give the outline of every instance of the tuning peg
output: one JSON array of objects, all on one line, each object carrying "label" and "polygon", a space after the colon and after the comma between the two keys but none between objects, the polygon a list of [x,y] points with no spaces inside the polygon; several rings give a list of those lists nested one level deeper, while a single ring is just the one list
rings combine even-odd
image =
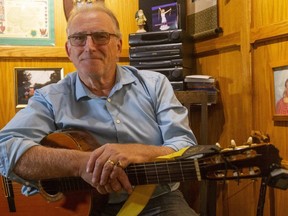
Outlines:
[{"label": "tuning peg", "polygon": [[249,174],[251,175],[255,175],[255,171],[253,167],[249,167]]},{"label": "tuning peg", "polygon": [[236,177],[240,176],[240,172],[238,171],[233,171],[233,176]]},{"label": "tuning peg", "polygon": [[252,145],[253,141],[253,138],[250,136],[247,140],[246,144],[248,145]]},{"label": "tuning peg", "polygon": [[[221,158],[220,154],[216,155],[215,156],[215,162],[217,163],[221,163]],[[217,142],[214,144],[221,149],[222,149],[220,144],[221,143]]]},{"label": "tuning peg", "polygon": [[230,145],[231,148],[235,149],[236,148],[236,144],[235,140],[232,139]]}]

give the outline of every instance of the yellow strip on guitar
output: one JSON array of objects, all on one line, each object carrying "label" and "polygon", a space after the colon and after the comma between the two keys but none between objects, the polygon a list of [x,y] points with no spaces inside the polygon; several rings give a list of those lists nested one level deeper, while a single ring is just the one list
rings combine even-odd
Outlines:
[{"label": "yellow strip on guitar", "polygon": [[[135,187],[132,193],[127,200],[117,215],[118,216],[135,216],[139,214],[144,208],[150,199],[156,187],[156,184],[151,184],[149,185],[139,185]],[[157,157],[157,161],[163,160],[172,159],[176,157],[182,156],[183,154],[189,147],[186,147],[176,152],[163,156]]]}]

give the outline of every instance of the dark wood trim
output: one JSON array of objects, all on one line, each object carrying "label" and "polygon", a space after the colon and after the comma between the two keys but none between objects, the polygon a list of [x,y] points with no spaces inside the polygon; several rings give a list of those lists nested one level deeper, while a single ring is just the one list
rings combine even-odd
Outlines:
[{"label": "dark wood trim", "polygon": [[280,22],[271,24],[270,25],[262,26],[257,28],[251,29],[250,42],[252,44],[253,44],[266,41],[284,37],[287,37],[288,35],[288,20],[285,20]]}]

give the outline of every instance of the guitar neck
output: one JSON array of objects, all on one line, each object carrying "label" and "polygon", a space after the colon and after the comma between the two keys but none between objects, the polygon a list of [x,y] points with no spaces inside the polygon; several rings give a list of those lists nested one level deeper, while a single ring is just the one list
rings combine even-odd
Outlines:
[{"label": "guitar neck", "polygon": [[[278,150],[271,144],[265,144],[233,150],[229,150],[198,158],[190,158],[143,163],[131,164],[126,168],[124,169],[132,185],[158,184],[189,181],[190,180],[196,180],[200,181],[204,179],[217,180],[249,178],[254,178],[262,176],[268,176],[271,171],[271,165],[277,166],[281,163],[281,159],[278,155]],[[91,189],[91,186],[79,177],[43,180],[42,179],[41,185],[46,192],[51,191],[55,193],[59,191],[64,192],[74,190],[84,190]]]},{"label": "guitar neck", "polygon": [[156,162],[136,164],[132,164],[125,169],[125,171],[132,185],[156,184],[165,183],[171,183],[181,181],[185,181],[197,179],[197,174],[196,170],[198,162],[190,159],[188,160],[184,160]]},{"label": "guitar neck", "polygon": [[[190,160],[176,161],[172,161],[154,162],[148,163],[130,164],[125,170],[126,173],[132,185],[158,184],[163,183],[171,183],[181,181],[186,181],[190,180],[197,179],[196,170],[194,165],[195,161],[188,159]],[[91,190],[92,187],[82,179],[79,177],[64,177],[66,178],[49,179],[45,180],[41,180],[41,188],[49,194],[55,194],[60,191],[62,192]]]}]

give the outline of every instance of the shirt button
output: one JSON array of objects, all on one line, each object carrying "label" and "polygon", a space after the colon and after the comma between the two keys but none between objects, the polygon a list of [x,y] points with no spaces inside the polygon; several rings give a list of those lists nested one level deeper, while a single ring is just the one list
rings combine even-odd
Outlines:
[{"label": "shirt button", "polygon": [[106,100],[110,103],[111,102],[111,98],[109,98]]},{"label": "shirt button", "polygon": [[118,118],[116,121],[117,125],[118,124],[121,122]]}]

